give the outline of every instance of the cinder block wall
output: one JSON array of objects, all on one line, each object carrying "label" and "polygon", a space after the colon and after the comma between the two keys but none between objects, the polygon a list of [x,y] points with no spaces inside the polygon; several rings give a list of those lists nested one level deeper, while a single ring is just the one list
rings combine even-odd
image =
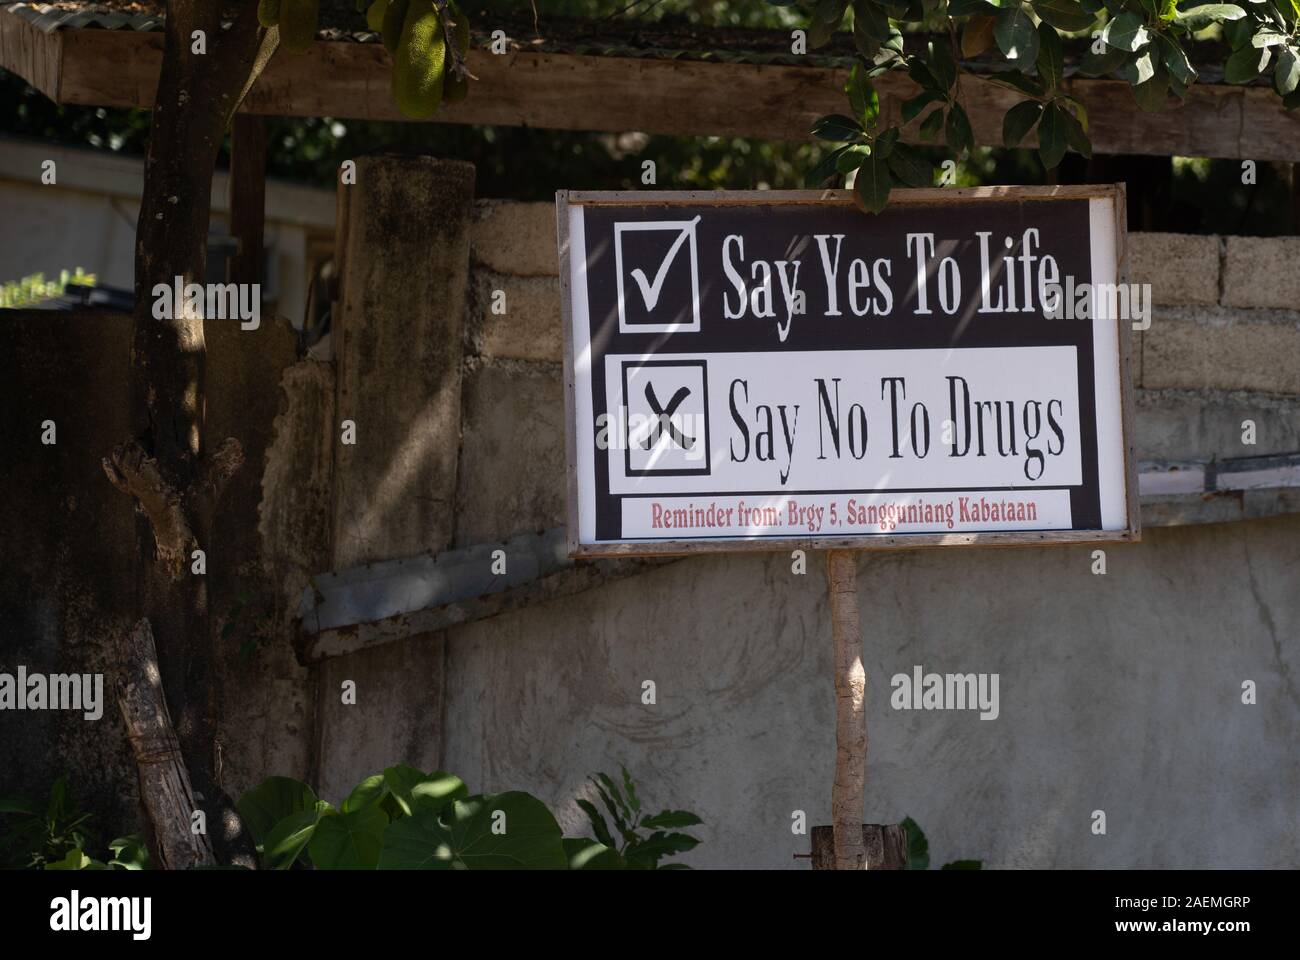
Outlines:
[{"label": "cinder block wall", "polygon": [[[1134,333],[1134,377],[1138,388],[1137,445],[1141,461],[1177,461],[1289,453],[1300,450],[1300,274],[1300,237],[1262,238],[1136,233],[1128,237],[1129,281],[1151,285],[1152,321],[1149,330]],[[562,335],[554,207],[550,204],[485,200],[477,203],[471,238],[471,290],[466,321],[464,414],[458,498],[457,545],[464,545],[564,523]],[[1256,423],[1256,444],[1242,445],[1242,421],[1249,419]],[[517,427],[523,417],[531,427],[521,435]]]}]

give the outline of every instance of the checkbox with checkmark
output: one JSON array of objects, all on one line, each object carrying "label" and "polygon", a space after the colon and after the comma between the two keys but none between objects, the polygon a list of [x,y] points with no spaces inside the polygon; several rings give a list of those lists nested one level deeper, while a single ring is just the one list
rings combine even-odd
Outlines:
[{"label": "checkbox with checkmark", "polygon": [[697,332],[700,328],[700,313],[696,227],[701,218],[697,216],[690,221],[662,221],[618,222],[614,224],[619,322],[620,332]]}]

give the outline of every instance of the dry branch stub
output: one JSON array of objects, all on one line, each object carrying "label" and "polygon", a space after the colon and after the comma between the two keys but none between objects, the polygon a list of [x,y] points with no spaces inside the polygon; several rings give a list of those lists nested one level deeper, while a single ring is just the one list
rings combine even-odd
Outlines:
[{"label": "dry branch stub", "polygon": [[197,808],[187,770],[164,696],[153,635],[148,619],[141,619],[129,633],[123,635],[120,646],[121,677],[118,687],[118,701],[138,771],[140,799],[151,829],[149,839],[153,864],[162,869],[182,869],[215,863],[215,855],[205,832],[194,833],[191,817]]}]

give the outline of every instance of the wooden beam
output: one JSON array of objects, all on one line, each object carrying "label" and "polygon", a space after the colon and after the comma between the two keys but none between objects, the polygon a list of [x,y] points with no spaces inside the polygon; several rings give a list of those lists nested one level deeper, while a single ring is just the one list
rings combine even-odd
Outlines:
[{"label": "wooden beam", "polygon": [[[467,60],[478,79],[465,102],[442,107],[436,120],[445,122],[678,135],[737,136],[804,141],[815,117],[845,109],[841,90],[847,75],[844,69],[579,55],[520,51],[498,56],[474,49]],[[1074,77],[1064,85],[1088,107],[1094,151],[1107,154],[1179,155],[1293,161],[1300,157],[1300,111],[1284,112],[1276,95],[1266,86],[1198,84],[1162,113],[1142,113],[1125,82]],[[4,50],[4,65],[62,103],[119,107],[151,107],[161,58],[161,33],[78,29],[59,31],[29,50]],[[250,93],[242,109],[258,114],[394,121],[403,119],[390,98],[390,59],[380,43],[320,42],[303,55],[278,54]],[[1002,117],[1021,96],[979,76],[964,76],[962,95],[978,143],[1000,146]],[[906,76],[896,71],[877,80],[886,122],[898,120],[901,102],[917,90]],[[905,129],[904,138],[915,143],[919,118]],[[18,19],[14,13],[0,13],[0,22]]]},{"label": "wooden beam", "polygon": [[57,84],[61,70],[61,45],[59,35],[46,33],[18,14],[0,11],[0,67],[20,75],[33,87],[55,102],[61,102]]},{"label": "wooden beam", "polygon": [[265,182],[267,146],[264,117],[239,113],[232,122],[230,177],[230,232],[238,240],[238,247],[230,262],[228,281],[241,284],[262,284],[264,265]]}]

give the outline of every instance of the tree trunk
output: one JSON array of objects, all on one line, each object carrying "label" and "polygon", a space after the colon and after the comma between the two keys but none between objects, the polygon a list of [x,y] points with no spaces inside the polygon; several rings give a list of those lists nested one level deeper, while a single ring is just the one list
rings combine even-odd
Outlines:
[{"label": "tree trunk", "polygon": [[[228,29],[222,30],[222,4],[211,0],[168,0],[163,61],[152,120],[136,239],[135,299],[130,396],[133,437],[104,461],[110,480],[138,501],[137,538],[141,556],[137,580],[139,614],[152,623],[164,687],[183,754],[218,855],[251,851],[221,786],[215,725],[220,675],[205,576],[190,572],[193,550],[210,550],[214,505],[223,483],[243,461],[237,441],[227,439],[214,453],[206,450],[204,320],[167,294],[168,318],[155,319],[155,286],[204,282],[213,171],[224,135],[236,108],[278,44],[278,30],[262,30],[256,19],[256,3],[241,3]],[[197,53],[198,31],[206,50]]]},{"label": "tree trunk", "polygon": [[862,827],[867,737],[865,706],[866,679],[863,663],[857,592],[856,554],[851,551],[828,551],[828,576],[835,658],[836,726],[837,753],[832,798],[832,816],[836,870],[865,870],[868,865]]}]

